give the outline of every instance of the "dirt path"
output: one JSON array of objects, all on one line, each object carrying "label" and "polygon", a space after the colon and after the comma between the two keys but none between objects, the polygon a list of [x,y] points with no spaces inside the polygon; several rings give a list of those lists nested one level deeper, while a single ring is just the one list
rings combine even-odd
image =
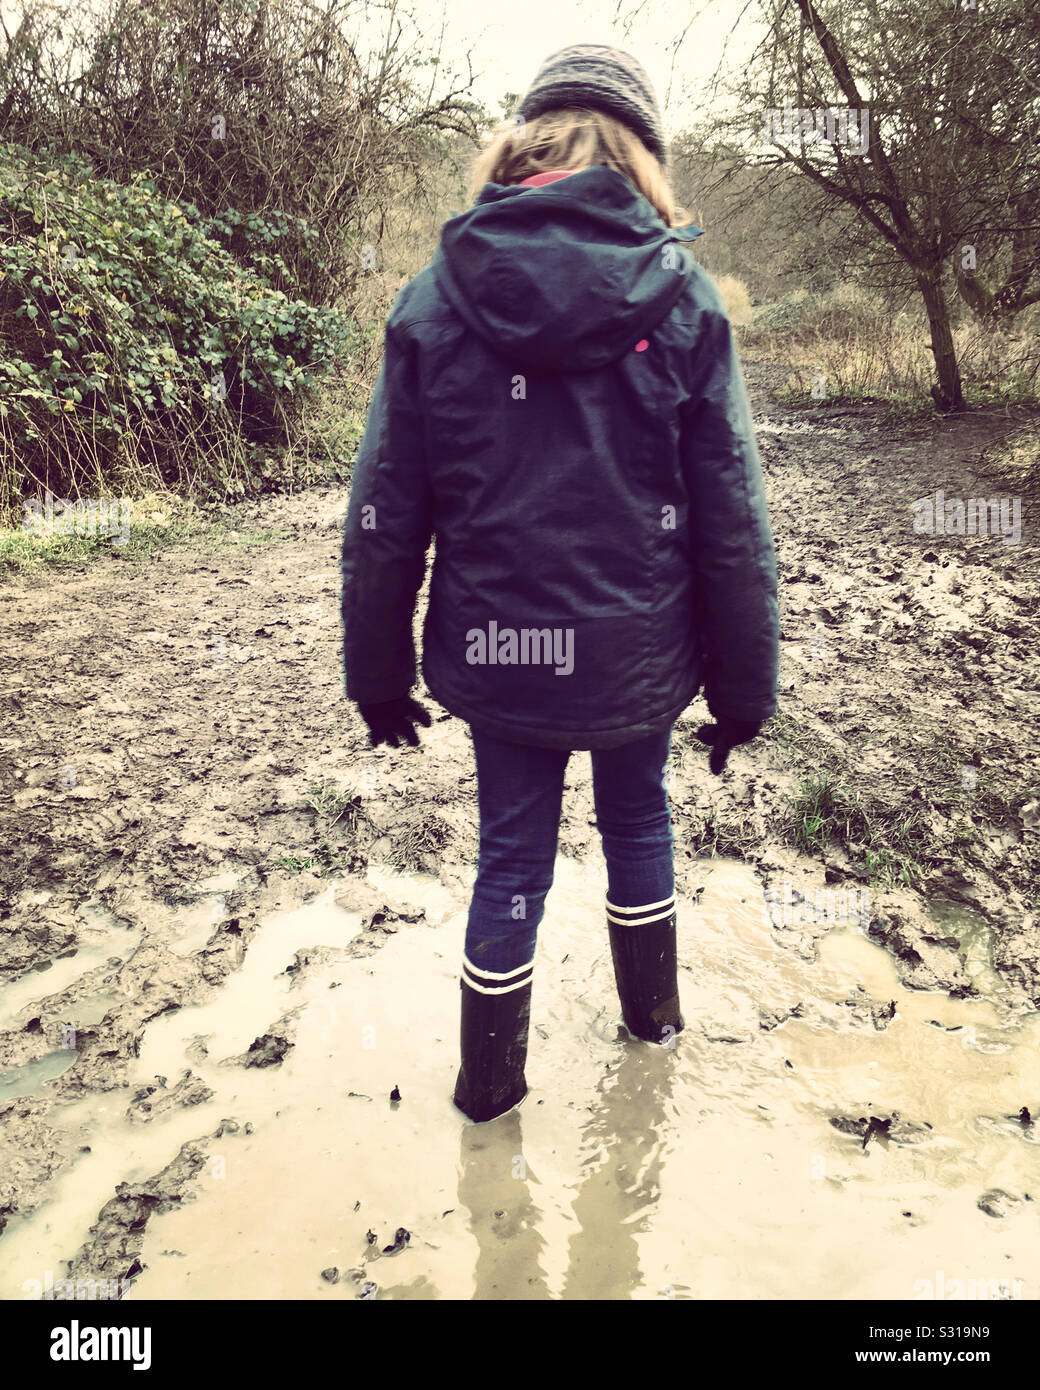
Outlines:
[{"label": "dirt path", "polygon": [[[383,863],[437,877],[457,913],[477,844],[473,769],[463,726],[446,717],[434,723],[421,752],[371,751],[343,694],[339,665],[338,546],[345,492],[275,499],[241,509],[240,530],[274,529],[275,539],[205,551],[175,547],[146,565],[110,560],[72,578],[47,576],[3,587],[4,723],[0,740],[2,918],[0,1016],[0,1225],[8,1248],[37,1249],[33,1210],[61,1212],[62,1256],[96,1279],[136,1273],[144,1223],[199,1187],[222,1089],[207,1072],[205,1040],[164,1054],[189,1074],[142,1073],[142,1056],[184,1005],[230,1009],[260,923],[317,899],[332,877],[362,896],[331,940],[297,941],[271,972],[304,982],[400,944],[405,905],[361,882],[367,866]],[[1024,504],[1021,541],[914,534],[911,503],[940,489],[963,499],[1002,492],[972,474],[982,449],[1008,422],[978,418],[915,430],[881,425],[870,410],[787,412],[769,401],[770,369],[750,367],[782,577],[782,713],[765,739],[731,757],[732,774],[714,783],[690,731],[704,712],[696,705],[677,731],[672,785],[681,889],[694,904],[716,853],[744,858],[773,897],[773,946],[810,965],[820,938],[848,928],[862,906],[870,936],[890,949],[903,988],[941,990],[990,1010],[987,1027],[1026,1028],[1040,1001],[1034,679],[1038,555],[1034,517]],[[799,854],[778,829],[798,788],[821,772],[871,813],[814,857]],[[254,1078],[257,1114],[267,1110],[296,1033],[279,992],[251,997],[235,1074]],[[560,850],[583,871],[597,862],[587,757],[572,761]],[[868,881],[869,855],[911,860],[920,891]],[[121,1131],[98,1131],[101,1102],[137,1133],[156,1135],[130,1150]],[[766,999],[765,1032],[798,1018]],[[1040,1108],[1040,1080],[1020,1103]],[[442,1035],[449,1050],[456,1022],[446,1016]],[[133,1167],[136,1185],[115,1191]]]}]

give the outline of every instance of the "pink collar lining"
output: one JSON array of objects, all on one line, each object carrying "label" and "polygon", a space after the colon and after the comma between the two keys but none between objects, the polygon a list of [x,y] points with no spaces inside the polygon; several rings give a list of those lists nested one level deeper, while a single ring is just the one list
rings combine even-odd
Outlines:
[{"label": "pink collar lining", "polygon": [[570,169],[552,169],[532,176],[522,181],[522,185],[539,186],[552,182],[579,171]]}]

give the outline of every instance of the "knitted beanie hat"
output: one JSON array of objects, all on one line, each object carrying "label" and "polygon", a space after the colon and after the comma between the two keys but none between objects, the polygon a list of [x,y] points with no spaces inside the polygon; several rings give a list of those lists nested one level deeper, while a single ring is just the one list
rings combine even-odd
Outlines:
[{"label": "knitted beanie hat", "polygon": [[523,119],[532,119],[548,110],[566,106],[582,106],[603,111],[627,125],[663,164],[666,158],[666,147],[658,104],[647,73],[635,58],[615,48],[603,45],[577,44],[562,49],[549,56],[542,64],[516,112]]}]

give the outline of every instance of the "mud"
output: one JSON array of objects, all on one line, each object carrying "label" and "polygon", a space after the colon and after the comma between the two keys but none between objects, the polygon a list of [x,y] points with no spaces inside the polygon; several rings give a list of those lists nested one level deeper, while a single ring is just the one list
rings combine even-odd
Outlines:
[{"label": "mud", "polygon": [[[671,780],[682,904],[685,1032],[674,1055],[620,1041],[604,937],[588,756],[573,758],[532,1024],[531,1096],[495,1126],[468,1126],[451,1106],[462,913],[476,845],[475,778],[465,729],[440,717],[418,751],[370,750],[340,684],[337,551],[345,492],[268,500],[236,511],[238,533],[273,527],[278,538],[208,554],[174,548],[146,567],[111,560],[70,578],[40,577],[3,588],[4,689],[0,995],[0,1296],[16,1298],[43,1276],[125,1281],[128,1297],[916,1297],[915,1283],[958,1270],[999,1296],[1010,1271],[1036,1296],[1035,1122],[1040,1106],[1035,1021],[1040,992],[1032,682],[1038,558],[1027,504],[1021,541],[913,534],[910,503],[938,488],[968,498],[1002,491],[972,473],[981,450],[1009,421],[971,418],[908,433],[865,411],[786,412],[768,401],[769,369],[751,367],[781,573],[783,728],[732,755],[726,778],[714,781],[689,730],[705,716],[697,704],[678,728]],[[802,856],[776,833],[798,779],[833,765],[850,768],[881,804],[915,811],[931,835],[921,891],[870,883],[855,845]],[[839,920],[813,909],[821,891],[868,892],[866,911]]]},{"label": "mud", "polygon": [[[531,1089],[518,1110],[489,1125],[472,1126],[449,1105],[456,1057],[457,958],[465,925],[464,895],[418,875],[397,887],[427,909],[367,959],[314,957],[309,966],[273,977],[269,968],[306,936],[320,947],[362,930],[359,915],[335,906],[335,885],[303,908],[270,917],[253,941],[263,965],[244,965],[237,997],[168,1014],[148,1029],[136,1077],[181,1070],[196,1039],[206,1039],[206,1060],[192,1067],[208,1089],[191,1112],[170,1113],[163,1128],[134,1129],[121,1111],[80,1112],[94,1142],[82,1165],[118,1151],[124,1179],[100,1212],[67,1270],[62,1262],[90,1219],[86,1174],[66,1173],[35,1217],[10,1228],[1,1294],[16,1298],[22,1282],[58,1268],[66,1278],[128,1281],[127,1297],[235,1299],[293,1294],[305,1298],[924,1298],[943,1280],[974,1286],[976,1297],[1035,1297],[1040,1284],[1035,1182],[1038,1019],[1012,1020],[993,1000],[906,989],[889,954],[863,931],[832,930],[809,962],[771,925],[754,872],[735,861],[701,862],[699,900],[680,902],[681,988],[687,1027],[670,1050],[629,1042],[619,1022],[603,922],[601,865],[560,858],[539,947],[528,1076]],[[295,1015],[296,1045],[277,1067],[251,1072],[232,1061],[271,1010]]]}]

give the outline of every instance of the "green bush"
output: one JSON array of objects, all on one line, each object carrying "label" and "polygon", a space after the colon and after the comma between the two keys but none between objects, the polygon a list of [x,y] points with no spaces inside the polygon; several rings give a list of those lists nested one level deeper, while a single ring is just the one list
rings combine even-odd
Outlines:
[{"label": "green bush", "polygon": [[0,514],[12,514],[23,497],[47,489],[72,496],[157,485],[236,496],[252,489],[263,448],[288,442],[302,402],[345,355],[353,324],[342,313],[290,298],[271,282],[285,279],[276,247],[286,220],[248,219],[253,253],[241,261],[225,245],[236,229],[235,213],[204,219],[193,205],[165,200],[144,176],[125,186],[96,176],[87,160],[71,155],[49,158],[0,142]]}]

